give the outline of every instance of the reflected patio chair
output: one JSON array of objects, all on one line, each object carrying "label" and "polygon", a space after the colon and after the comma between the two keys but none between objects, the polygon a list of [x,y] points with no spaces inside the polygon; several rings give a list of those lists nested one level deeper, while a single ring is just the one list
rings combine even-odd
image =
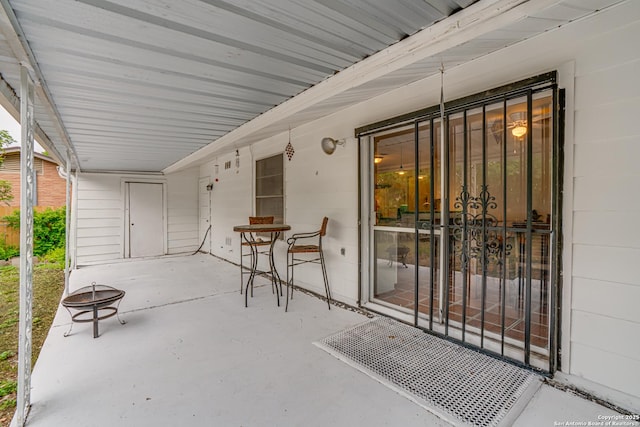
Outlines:
[{"label": "reflected patio chair", "polygon": [[[257,256],[261,254],[269,256],[269,246],[271,245],[271,241],[258,236],[252,232],[247,237],[248,241],[241,241],[241,254],[240,258],[241,264],[241,280],[240,293],[243,294],[243,278],[244,274],[250,274],[250,272],[244,272],[243,261],[244,257],[251,256],[251,265],[250,270],[256,270],[258,261]],[[260,224],[274,224],[274,216],[249,216],[249,225]],[[248,253],[244,253],[243,249],[248,247],[252,250]],[[253,280],[251,286],[251,296],[253,296]]]},{"label": "reflected patio chair", "polygon": [[398,262],[402,264],[406,268],[408,268],[407,262],[407,257],[410,251],[409,247],[402,245],[393,245],[387,248],[388,262],[389,267],[393,266],[393,261]]},{"label": "reflected patio chair", "polygon": [[[285,308],[286,312],[288,308],[289,296],[289,288],[291,288],[291,298],[293,298],[294,267],[301,264],[312,263],[316,263],[321,265],[327,303],[330,310],[331,296],[322,245],[322,239],[326,234],[328,218],[324,216],[321,227],[318,231],[303,233],[294,233],[287,241],[288,245],[287,254],[287,302]],[[300,244],[303,242],[308,242],[311,240],[318,243],[312,244]]]}]

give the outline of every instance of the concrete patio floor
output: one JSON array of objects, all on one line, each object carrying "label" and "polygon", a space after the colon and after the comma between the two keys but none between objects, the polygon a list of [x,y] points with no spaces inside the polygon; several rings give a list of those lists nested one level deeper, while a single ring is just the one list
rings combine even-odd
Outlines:
[{"label": "concrete patio floor", "polygon": [[[70,290],[94,283],[110,285],[127,291],[120,307],[120,315],[127,323],[121,326],[114,317],[100,322],[100,338],[92,339],[91,323],[74,324],[70,337],[63,336],[70,326],[70,316],[66,310],[60,309],[32,373],[32,408],[26,424],[31,427],[199,426],[449,426],[448,422],[315,346],[313,342],[344,329],[369,320],[364,315],[337,307],[327,310],[326,304],[317,298],[297,292],[286,314],[283,306],[277,307],[269,286],[258,287],[247,308],[239,295],[239,267],[208,255],[199,254],[85,267],[72,272]],[[599,416],[618,415],[611,410],[544,384],[526,405],[514,426],[552,426],[556,423],[599,421]]]}]

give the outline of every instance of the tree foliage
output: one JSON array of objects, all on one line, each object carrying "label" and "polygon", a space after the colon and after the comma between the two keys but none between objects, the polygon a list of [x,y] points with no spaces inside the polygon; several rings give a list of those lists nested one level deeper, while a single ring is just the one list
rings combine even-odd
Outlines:
[{"label": "tree foliage", "polygon": [[[37,256],[42,256],[57,248],[64,248],[65,242],[66,208],[62,207],[54,210],[49,208],[41,212],[34,212],[34,226],[33,230],[34,236],[34,244],[33,253]],[[7,223],[9,227],[16,229],[20,229],[20,211],[16,210],[11,214],[3,218]]]},{"label": "tree foliage", "polygon": [[17,143],[17,141],[11,136],[7,130],[0,130],[0,147],[4,148],[5,147],[12,144]]},{"label": "tree foliage", "polygon": [[[4,161],[4,148],[7,146],[16,142],[7,130],[0,130],[0,166]],[[12,190],[12,186],[8,181],[4,180],[0,180],[0,201],[6,204],[13,199]]]}]

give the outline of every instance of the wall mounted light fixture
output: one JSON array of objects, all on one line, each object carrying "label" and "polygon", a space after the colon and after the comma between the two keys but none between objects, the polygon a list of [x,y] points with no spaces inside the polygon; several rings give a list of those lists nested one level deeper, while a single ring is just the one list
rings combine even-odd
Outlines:
[{"label": "wall mounted light fixture", "polygon": [[324,137],[321,141],[321,147],[324,152],[329,155],[333,154],[333,153],[338,145],[346,146],[346,139],[343,139],[337,140],[330,137]]}]

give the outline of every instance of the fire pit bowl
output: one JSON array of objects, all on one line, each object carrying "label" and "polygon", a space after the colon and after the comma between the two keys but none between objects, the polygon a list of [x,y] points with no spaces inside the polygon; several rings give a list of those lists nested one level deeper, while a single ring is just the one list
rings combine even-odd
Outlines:
[{"label": "fire pit bowl", "polygon": [[64,335],[65,337],[70,335],[73,326],[73,322],[84,323],[89,322],[93,322],[93,338],[99,337],[98,326],[98,321],[117,315],[118,321],[122,324],[126,324],[118,316],[118,309],[121,299],[125,296],[125,291],[104,285],[97,285],[94,283],[90,286],[83,287],[73,292],[63,299],[61,303],[67,310],[70,313],[72,322],[70,328]]}]

